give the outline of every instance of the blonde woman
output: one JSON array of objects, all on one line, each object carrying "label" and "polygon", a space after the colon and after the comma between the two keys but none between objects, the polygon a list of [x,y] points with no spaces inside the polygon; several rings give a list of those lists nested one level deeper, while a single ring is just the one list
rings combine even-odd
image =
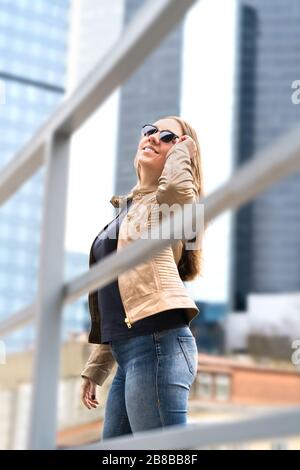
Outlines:
[{"label": "blonde woman", "polygon": [[[117,363],[117,369],[109,390],[105,411],[102,439],[110,438],[166,426],[186,423],[189,392],[197,373],[198,355],[196,342],[189,326],[190,322],[200,312],[187,292],[183,282],[202,274],[202,263],[201,248],[187,249],[187,240],[179,239],[151,259],[120,275],[118,279],[103,288],[89,294],[89,308],[91,316],[91,330],[88,341],[97,345],[92,352],[82,373],[81,400],[88,409],[96,408],[99,404],[96,398],[96,386],[102,386],[113,366]],[[199,144],[195,130],[179,116],[169,116],[143,126],[134,162],[134,166],[137,176],[137,184],[127,195],[113,196],[110,201],[120,212],[95,238],[90,251],[90,266],[115,250],[119,251],[141,235],[151,224],[163,206],[190,204],[203,195],[202,169]]]}]

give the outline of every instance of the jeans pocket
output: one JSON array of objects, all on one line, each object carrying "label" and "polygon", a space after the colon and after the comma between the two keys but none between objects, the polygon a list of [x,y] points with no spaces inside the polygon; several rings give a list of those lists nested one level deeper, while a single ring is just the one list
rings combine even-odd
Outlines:
[{"label": "jeans pocket", "polygon": [[198,351],[196,341],[194,337],[195,336],[178,336],[177,338],[189,369],[190,373],[194,376],[196,376],[197,372],[198,364]]}]

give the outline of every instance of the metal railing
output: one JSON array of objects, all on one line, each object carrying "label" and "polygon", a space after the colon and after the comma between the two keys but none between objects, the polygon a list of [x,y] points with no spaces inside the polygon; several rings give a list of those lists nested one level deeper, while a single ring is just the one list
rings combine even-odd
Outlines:
[{"label": "metal railing", "polygon": [[[61,319],[63,306],[117,278],[122,273],[151,257],[169,244],[182,221],[180,216],[175,216],[173,229],[169,240],[164,239],[138,240],[118,253],[110,255],[76,279],[64,284],[64,237],[70,137],[104,101],[108,96],[130,76],[173,28],[196,1],[191,0],[151,0],[139,10],[118,41],[69,98],[65,99],[56,111],[33,138],[0,173],[0,203],[6,201],[40,166],[45,165],[46,171],[37,299],[35,303],[20,311],[0,323],[0,335],[5,335],[31,322],[36,321],[37,337],[34,361],[33,393],[31,403],[30,427],[28,445],[32,449],[55,449],[56,433],[57,386],[59,377]],[[252,160],[236,172],[234,176],[217,190],[198,203],[205,206],[205,221],[208,222],[227,210],[238,207],[251,199],[277,181],[300,169],[300,126],[279,139],[268,148],[254,156]],[[300,424],[295,423],[295,416],[299,417],[299,409],[296,413],[285,413],[276,421],[283,431],[300,431]],[[195,426],[180,430],[180,442],[191,448],[195,443],[191,431]],[[228,441],[229,424],[218,427],[215,442]],[[163,435],[157,432],[158,439],[153,436],[155,448],[168,444],[168,431],[164,431]],[[197,218],[198,210],[185,219],[185,226],[190,228]],[[205,443],[200,430],[196,434],[201,445]],[[97,446],[103,448],[113,445],[108,442]],[[249,438],[255,428],[249,426]],[[232,426],[232,438],[238,438]]]},{"label": "metal railing", "polygon": [[300,434],[299,429],[300,407],[292,407],[284,410],[260,413],[255,411],[255,416],[241,419],[223,422],[207,422],[203,418],[199,424],[195,423],[188,424],[183,427],[183,425],[169,426],[161,430],[144,431],[133,436],[129,435],[111,439],[104,440],[99,443],[74,447],[74,449],[81,450],[161,450],[196,449],[216,447],[222,445],[228,446],[251,441],[257,441],[294,436]]}]

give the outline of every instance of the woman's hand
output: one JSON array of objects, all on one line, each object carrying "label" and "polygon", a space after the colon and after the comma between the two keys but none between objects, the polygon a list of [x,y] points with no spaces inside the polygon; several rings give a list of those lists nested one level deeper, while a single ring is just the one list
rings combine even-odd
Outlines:
[{"label": "woman's hand", "polygon": [[196,144],[194,140],[191,136],[187,135],[184,135],[176,139],[176,141],[175,145],[183,141],[187,141],[188,147],[190,151],[191,155],[193,155],[194,156],[197,150],[197,148]]},{"label": "woman's hand", "polygon": [[99,404],[96,398],[96,388],[97,384],[95,383],[90,379],[86,377],[84,377],[81,386],[81,400],[84,405],[85,406],[89,409],[93,408],[97,408]]},{"label": "woman's hand", "polygon": [[189,138],[189,137],[188,135],[184,135],[176,139],[176,143],[178,143],[185,140]]}]

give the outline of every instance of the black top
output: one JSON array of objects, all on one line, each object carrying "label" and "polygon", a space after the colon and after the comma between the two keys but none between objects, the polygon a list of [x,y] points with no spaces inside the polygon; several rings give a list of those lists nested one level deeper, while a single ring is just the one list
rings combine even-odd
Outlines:
[{"label": "black top", "polygon": [[[101,344],[107,344],[112,341],[140,335],[150,334],[167,329],[175,328],[188,324],[184,308],[176,308],[160,312],[137,321],[129,329],[125,321],[126,317],[122,301],[119,292],[118,281],[116,280],[98,290],[98,303],[101,314]],[[99,234],[92,247],[94,256],[97,262],[116,249],[119,231],[119,226],[123,218],[126,214],[133,200],[129,199],[126,208],[126,203],[116,218],[108,225],[106,229]]]}]

